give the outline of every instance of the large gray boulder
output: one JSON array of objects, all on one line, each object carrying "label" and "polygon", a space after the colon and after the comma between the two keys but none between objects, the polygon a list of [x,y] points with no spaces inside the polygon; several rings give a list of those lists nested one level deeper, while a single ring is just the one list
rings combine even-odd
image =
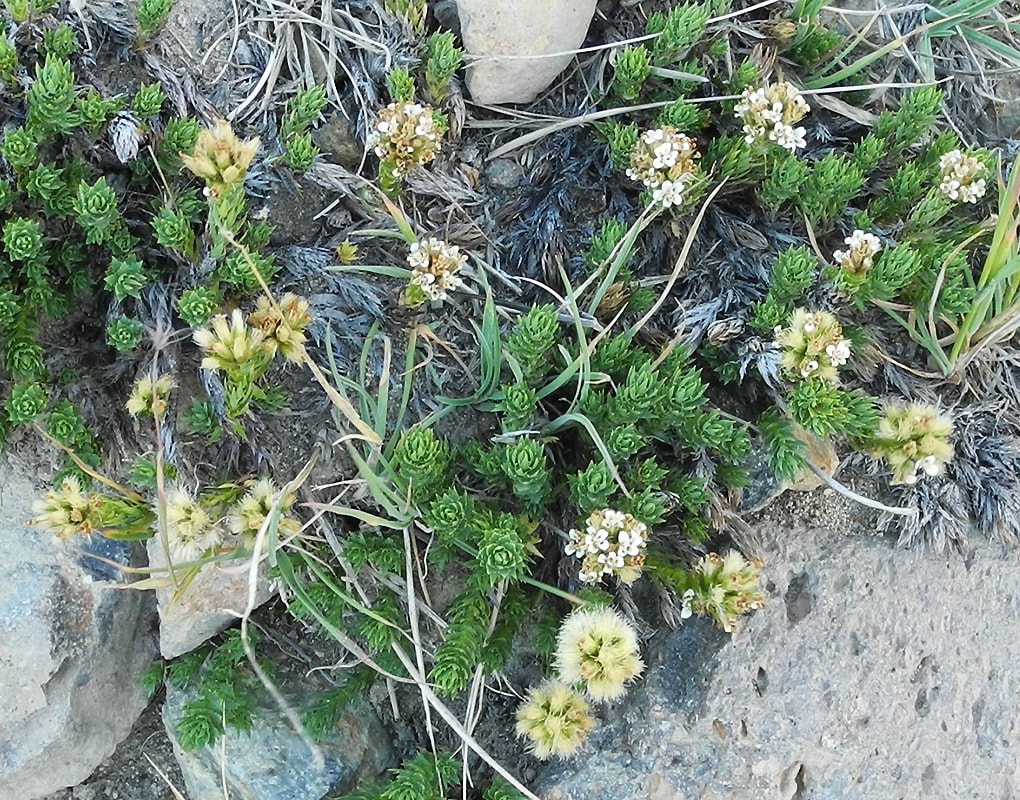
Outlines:
[{"label": "large gray boulder", "polygon": [[128,563],[131,547],[100,538],[60,541],[48,532],[24,524],[32,515],[32,501],[42,493],[23,469],[15,468],[5,459],[0,465],[0,799],[30,800],[82,781],[116,749],[148,702],[136,678],[155,656],[155,608],[151,594],[109,587],[121,580],[119,571],[82,554],[81,547],[121,563]]},{"label": "large gray boulder", "polygon": [[[259,692],[252,702],[254,710],[252,729],[245,733],[231,727],[215,744],[196,750],[186,750],[181,746],[176,727],[187,702],[195,697],[193,688],[179,689],[168,684],[162,718],[183,776],[189,800],[224,800],[224,784],[231,800],[315,800],[352,791],[361,780],[377,780],[386,769],[395,765],[391,741],[371,706],[366,701],[348,710],[333,733],[315,743],[313,748],[296,732],[285,714],[267,692]],[[294,711],[299,711],[314,702],[314,689],[322,687],[313,676],[296,675],[290,671],[292,665],[284,658],[276,658],[274,681]]]},{"label": "large gray boulder", "polygon": [[649,674],[618,707],[610,709],[577,758],[547,767],[537,789],[546,800],[617,800],[621,798],[752,800],[830,800],[834,798],[1020,798],[1020,771],[1016,730],[1020,714],[1020,564],[1015,551],[977,541],[965,559],[895,549],[889,539],[830,529],[800,530],[786,523],[761,528],[768,607],[747,619],[731,639],[697,618],[652,645]]},{"label": "large gray boulder", "polygon": [[467,57],[467,89],[476,103],[529,103],[558,76],[573,59],[571,51],[581,47],[596,9],[596,0],[519,0],[509,3],[498,0],[456,0],[462,35]]}]

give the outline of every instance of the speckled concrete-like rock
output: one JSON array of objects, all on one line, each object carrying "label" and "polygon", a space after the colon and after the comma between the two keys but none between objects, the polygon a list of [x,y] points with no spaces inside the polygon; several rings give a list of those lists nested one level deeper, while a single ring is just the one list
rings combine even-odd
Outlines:
[{"label": "speckled concrete-like rock", "polygon": [[898,550],[887,539],[830,530],[762,530],[768,607],[747,619],[731,641],[703,620],[693,620],[652,647],[649,674],[592,734],[578,758],[547,768],[537,789],[546,800],[617,800],[622,797],[747,800],[796,800],[948,798],[1014,799],[1020,796],[1020,569],[1016,552],[981,543],[965,559]]},{"label": "speckled concrete-like rock", "polygon": [[476,103],[529,103],[558,76],[574,57],[568,51],[578,49],[584,41],[596,7],[596,0],[516,0],[510,3],[499,0],[456,0],[468,66],[466,79],[468,91]]},{"label": "speckled concrete-like rock", "polygon": [[57,541],[50,532],[23,524],[32,514],[32,501],[40,494],[31,479],[5,461],[0,464],[0,797],[4,800],[31,800],[86,779],[126,736],[148,701],[136,678],[155,655],[154,627],[155,611],[150,593],[107,588],[120,577],[117,570],[80,554],[80,547],[121,563],[128,563],[129,546],[101,538]]}]

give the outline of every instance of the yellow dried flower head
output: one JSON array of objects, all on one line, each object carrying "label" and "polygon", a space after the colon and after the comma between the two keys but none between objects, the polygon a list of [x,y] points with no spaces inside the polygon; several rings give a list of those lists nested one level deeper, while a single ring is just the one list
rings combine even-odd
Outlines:
[{"label": "yellow dried flower head", "polygon": [[552,756],[567,757],[576,750],[594,725],[594,721],[588,714],[588,705],[583,697],[566,684],[555,680],[549,680],[529,690],[527,698],[516,712],[516,731],[519,736],[530,738],[530,749],[536,757],[543,760]]},{"label": "yellow dried flower head", "polygon": [[256,310],[251,313],[249,322],[264,334],[264,346],[272,355],[279,351],[288,361],[301,362],[305,355],[304,343],[306,340],[304,330],[312,320],[308,301],[292,293],[286,293],[275,306],[268,298],[261,296],[258,301]]},{"label": "yellow dried flower head", "polygon": [[381,160],[387,164],[394,178],[403,177],[415,167],[431,162],[440,148],[443,129],[435,124],[432,106],[406,102],[402,103],[392,103],[380,110],[367,138],[367,143]]},{"label": "yellow dried flower head", "polygon": [[833,314],[823,311],[810,312],[798,307],[793,313],[788,327],[775,329],[775,344],[781,351],[780,365],[789,377],[804,379],[815,378],[838,384],[837,368],[847,363],[851,353],[849,340],[843,338],[841,326]]},{"label": "yellow dried flower head", "polygon": [[945,464],[953,457],[953,448],[949,441],[954,426],[948,416],[941,414],[934,406],[917,403],[904,405],[888,405],[871,441],[871,448],[873,456],[885,460],[893,472],[893,484],[915,484],[921,475],[934,476],[942,474]]},{"label": "yellow dried flower head", "polygon": [[573,529],[569,532],[570,540],[565,549],[565,553],[583,559],[578,576],[581,581],[587,583],[598,583],[604,575],[615,574],[623,582],[629,584],[638,578],[645,559],[644,553],[648,534],[647,526],[629,514],[606,508],[594,512],[589,516],[585,530]]},{"label": "yellow dried flower head", "polygon": [[583,682],[588,696],[597,702],[615,699],[625,694],[627,682],[643,673],[644,665],[640,657],[637,636],[632,626],[613,608],[602,608],[574,610],[563,622],[557,637],[556,666],[560,678],[568,683]]},{"label": "yellow dried flower head", "polygon": [[652,200],[666,208],[682,205],[687,189],[700,177],[697,161],[700,156],[696,149],[696,140],[669,126],[644,131],[630,154],[630,167],[625,171],[628,177],[641,182],[652,190]]},{"label": "yellow dried flower head", "polygon": [[940,192],[951,200],[967,203],[974,203],[986,193],[986,180],[980,176],[985,170],[985,166],[975,157],[966,155],[958,148],[941,156],[939,162],[941,173]]},{"label": "yellow dried flower head", "polygon": [[142,414],[150,414],[155,417],[162,417],[167,408],[168,398],[170,392],[174,386],[173,378],[169,375],[160,375],[155,382],[147,375],[139,379],[135,384],[126,403],[126,407],[129,413],[136,417]]},{"label": "yellow dried flower head", "polygon": [[[250,486],[249,490],[240,500],[228,517],[228,528],[232,533],[247,537],[254,537],[259,531],[271,511],[275,499],[280,491],[269,478],[261,478]],[[278,533],[282,535],[293,533],[300,529],[300,524],[286,513],[292,506],[296,499],[294,493],[288,493],[282,499],[279,506]]]},{"label": "yellow dried flower head", "polygon": [[222,314],[215,316],[211,321],[212,328],[199,328],[194,331],[193,340],[206,353],[200,365],[206,369],[230,371],[256,369],[262,366],[271,354],[266,345],[263,331],[249,326],[245,323],[244,316],[239,309],[233,309],[228,323],[228,317]]},{"label": "yellow dried flower head", "polygon": [[207,511],[187,491],[177,488],[168,492],[166,504],[166,529],[171,558],[178,563],[194,561],[222,542],[223,533]]},{"label": "yellow dried flower head", "polygon": [[346,238],[336,249],[336,255],[341,264],[348,265],[354,263],[358,255],[358,246]]},{"label": "yellow dried flower head", "polygon": [[864,281],[874,264],[874,258],[881,250],[881,243],[875,235],[857,229],[849,236],[844,239],[844,243],[848,246],[848,250],[836,250],[832,256],[839,269],[836,278],[836,284],[840,291],[851,293],[857,290]]},{"label": "yellow dried flower head", "polygon": [[33,511],[38,515],[29,522],[51,530],[58,538],[66,538],[78,534],[90,534],[100,528],[100,509],[101,497],[83,491],[77,477],[69,476],[63,479],[59,488],[48,491],[43,498],[33,503]]},{"label": "yellow dried flower head", "polygon": [[792,152],[806,146],[804,127],[793,127],[811,110],[797,88],[786,82],[780,82],[758,88],[746,87],[733,112],[744,124],[745,141],[749,144],[772,142]]},{"label": "yellow dried flower head", "polygon": [[197,176],[204,179],[210,186],[232,184],[242,180],[259,148],[260,142],[258,137],[243,141],[239,140],[228,122],[219,119],[212,129],[204,129],[200,131],[192,154],[179,154],[184,165]]},{"label": "yellow dried flower head", "polygon": [[693,587],[684,592],[682,617],[687,618],[693,613],[710,615],[725,632],[734,633],[737,617],[752,610],[764,607],[764,596],[759,589],[759,571],[762,563],[756,559],[747,560],[738,551],[730,550],[724,557],[712,552],[700,559],[695,567],[693,575]]},{"label": "yellow dried flower head", "polygon": [[467,256],[461,253],[458,246],[449,244],[442,240],[431,237],[423,241],[414,242],[410,247],[408,259],[412,272],[407,291],[407,300],[413,305],[427,300],[438,301],[447,299],[448,293],[463,286],[463,279],[457,274],[467,260]]}]

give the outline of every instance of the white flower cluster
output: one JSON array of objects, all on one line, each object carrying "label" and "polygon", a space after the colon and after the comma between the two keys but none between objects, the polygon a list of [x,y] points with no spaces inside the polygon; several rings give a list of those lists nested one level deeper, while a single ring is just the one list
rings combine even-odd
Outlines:
[{"label": "white flower cluster", "polygon": [[986,168],[976,157],[964,155],[961,150],[956,149],[941,156],[939,162],[942,177],[939,189],[944,195],[952,200],[967,203],[974,203],[986,193],[986,180],[978,177]]},{"label": "white flower cluster", "polygon": [[446,300],[448,292],[463,286],[463,280],[456,274],[467,260],[467,256],[460,253],[459,247],[435,238],[429,238],[412,244],[408,256],[408,262],[412,270],[410,285],[419,288],[428,300]]},{"label": "white flower cluster", "polygon": [[634,180],[639,181],[652,190],[653,201],[666,208],[682,205],[686,191],[698,176],[696,140],[668,126],[645,131],[633,148],[630,159],[630,166],[626,171],[627,176]]},{"label": "white flower cluster", "polygon": [[810,107],[796,88],[787,82],[780,82],[773,85],[755,89],[749,87],[744,90],[741,100],[735,105],[734,114],[744,122],[745,141],[749,144],[764,141],[771,141],[792,152],[806,146],[804,127],[793,127],[810,111]]},{"label": "white flower cluster", "polygon": [[435,126],[432,106],[415,103],[392,103],[379,111],[378,116],[368,134],[367,143],[379,158],[389,162],[395,178],[405,175],[414,167],[432,161],[439,149],[443,131]]},{"label": "white flower cluster", "polygon": [[875,235],[857,229],[848,237],[844,238],[844,243],[849,246],[847,250],[838,250],[834,252],[833,257],[837,264],[846,269],[856,272],[866,271],[872,267],[874,262],[874,256],[881,251],[881,243]]},{"label": "white flower cluster", "polygon": [[625,583],[631,583],[639,576],[644,560],[644,554],[648,533],[647,526],[629,514],[606,508],[592,513],[584,530],[573,529],[569,532],[570,540],[565,549],[565,553],[583,560],[578,577],[584,583],[597,583],[606,575],[614,574]]}]

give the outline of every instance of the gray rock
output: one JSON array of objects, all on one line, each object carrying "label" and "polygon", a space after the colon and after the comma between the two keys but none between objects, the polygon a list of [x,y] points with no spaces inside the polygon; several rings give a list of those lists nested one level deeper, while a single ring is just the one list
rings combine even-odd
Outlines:
[{"label": "gray rock", "polygon": [[[318,800],[328,795],[352,791],[360,780],[375,780],[394,763],[390,740],[370,705],[365,703],[348,711],[332,735],[316,743],[317,752],[313,753],[292,727],[285,714],[267,694],[254,699],[254,725],[249,733],[231,729],[214,745],[198,750],[185,750],[180,746],[175,727],[185,704],[192,696],[190,690],[181,690],[168,686],[163,712],[164,723],[182,772],[189,800],[224,800],[223,775],[231,800]],[[311,679],[276,673],[277,685],[294,709],[300,709],[312,701]]]},{"label": "gray rock", "polygon": [[1020,714],[1020,616],[1020,571],[1015,552],[980,543],[965,560],[895,549],[888,539],[822,530],[804,530],[788,525],[762,528],[763,582],[771,599],[767,608],[746,619],[731,640],[697,618],[651,646],[649,674],[618,707],[606,709],[605,719],[575,759],[548,767],[536,788],[545,800],[616,800],[620,797],[830,800],[834,798],[1020,798],[1016,727]]},{"label": "gray rock", "polygon": [[51,533],[23,524],[32,514],[32,502],[41,493],[24,471],[5,461],[0,466],[0,634],[0,798],[31,800],[84,780],[122,742],[148,701],[136,678],[155,655],[153,598],[146,592],[109,589],[109,580],[120,580],[120,572],[83,554],[83,548],[123,564],[129,563],[130,546],[97,537],[73,541],[56,539]]},{"label": "gray rock", "polygon": [[456,0],[466,54],[468,91],[476,103],[529,103],[558,76],[574,57],[568,51],[577,49],[583,42],[595,11],[596,0],[517,0],[513,3],[484,0]]},{"label": "gray rock", "polygon": [[[160,623],[159,641],[160,653],[165,659],[171,659],[194,649],[236,621],[247,605],[249,577],[246,562],[236,561],[204,565],[181,591],[168,588],[156,590]],[[149,565],[159,568],[165,567],[166,561],[161,544],[156,536],[148,541]],[[256,599],[256,606],[263,604],[272,595],[265,577],[265,568],[260,568]]]}]

